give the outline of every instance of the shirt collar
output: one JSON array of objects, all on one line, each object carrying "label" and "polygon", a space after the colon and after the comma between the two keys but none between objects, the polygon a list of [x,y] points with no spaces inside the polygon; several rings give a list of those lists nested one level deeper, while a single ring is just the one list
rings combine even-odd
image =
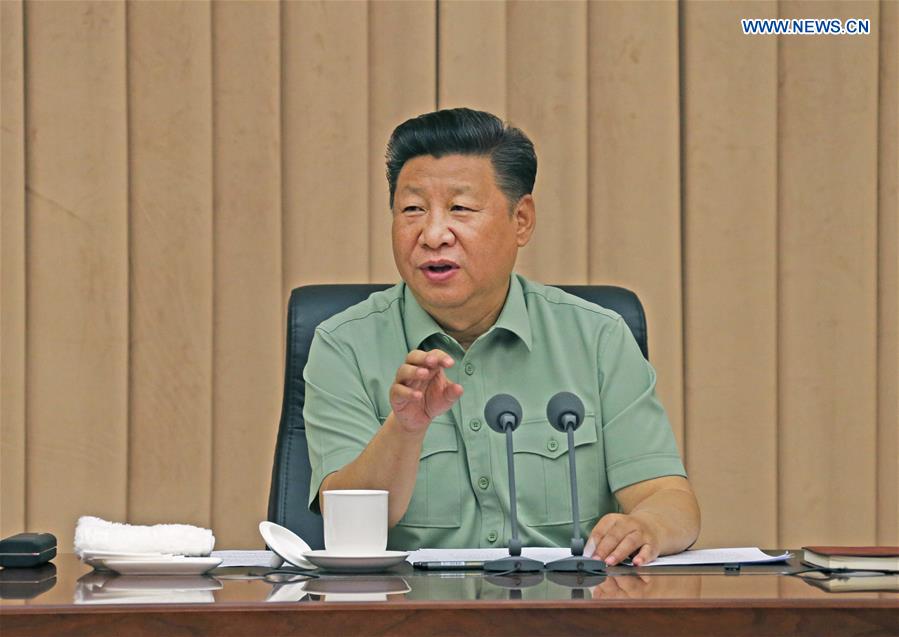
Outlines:
[{"label": "shirt collar", "polygon": [[[488,332],[497,329],[503,329],[517,336],[526,346],[530,350],[532,346],[532,335],[528,313],[522,286],[518,277],[513,274],[511,278],[510,286],[506,301],[495,323]],[[425,340],[434,335],[445,334],[444,330],[435,321],[419,304],[412,293],[408,285],[404,284],[403,297],[404,301],[403,318],[408,350],[418,349]]]}]

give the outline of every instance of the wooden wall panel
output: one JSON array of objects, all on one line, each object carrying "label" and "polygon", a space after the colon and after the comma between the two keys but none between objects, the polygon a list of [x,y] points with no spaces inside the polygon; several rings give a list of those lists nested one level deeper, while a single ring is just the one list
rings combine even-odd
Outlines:
[{"label": "wooden wall panel", "polygon": [[589,204],[588,239],[589,280],[594,283],[619,284],[634,290],[645,305],[649,330],[650,359],[658,372],[658,393],[665,406],[680,447],[684,449],[683,426],[683,348],[681,274],[681,235],[679,125],[678,12],[676,3],[590,3],[589,10]]},{"label": "wooden wall panel", "polygon": [[778,5],[774,1],[747,4],[691,2],[683,5],[683,67],[684,223],[685,373],[688,470],[703,509],[703,546],[777,546],[777,39],[745,36],[735,27],[741,18],[776,18]]},{"label": "wooden wall panel", "polygon": [[126,512],[128,316],[127,170],[126,139],[125,13],[123,4],[102,2],[26,3],[26,82],[27,294],[27,527],[56,534],[65,548],[76,517],[87,513],[121,519]]},{"label": "wooden wall panel", "polygon": [[523,274],[551,283],[585,283],[588,277],[587,246],[589,235],[587,217],[588,132],[587,5],[581,1],[536,3],[516,0],[508,4],[506,33],[507,47],[507,115],[511,123],[524,129],[534,142],[539,159],[535,196],[538,214],[535,235],[519,257],[519,269]]},{"label": "wooden wall panel", "polygon": [[219,546],[259,548],[258,521],[265,519],[283,376],[280,139],[280,12],[278,3],[227,2],[213,4],[214,237],[214,291],[212,524]]},{"label": "wooden wall panel", "polygon": [[310,283],[358,282],[366,279],[368,267],[368,234],[367,133],[368,107],[367,22],[368,4],[360,2],[288,2],[283,5],[281,38],[282,56],[283,247],[284,275],[282,296],[286,300],[292,287]]},{"label": "wooden wall panel", "polygon": [[400,0],[383,0],[369,5],[369,22],[368,75],[369,81],[368,152],[369,272],[370,280],[376,282],[391,282],[399,280],[392,252],[391,241],[392,216],[389,205],[389,191],[385,176],[385,150],[390,135],[396,126],[409,118],[434,110],[436,103],[436,70],[435,63],[436,9],[434,0],[421,0],[411,3]]},{"label": "wooden wall panel", "polygon": [[879,40],[880,52],[879,106],[878,223],[878,435],[877,439],[878,449],[878,518],[877,543],[885,545],[899,545],[899,3],[886,1],[880,3]]},{"label": "wooden wall panel", "polygon": [[505,119],[506,109],[506,2],[494,0],[443,0],[438,7],[438,50],[437,54],[438,108],[467,107],[490,112]]},{"label": "wooden wall panel", "polygon": [[210,523],[212,366],[212,125],[210,3],[187,0],[178,2],[128,4],[131,201],[131,413],[129,456],[129,518],[138,524],[174,520],[206,526]]},{"label": "wooden wall panel", "polygon": [[2,146],[0,162],[0,284],[0,433],[0,537],[5,537],[25,530],[25,360],[26,318],[25,221],[24,70],[23,7],[20,1],[0,2],[0,33],[2,37],[0,64],[2,71],[2,94],[0,98],[0,122],[2,126]]},{"label": "wooden wall panel", "polygon": [[[869,544],[875,541],[876,473],[876,370],[877,76],[877,39],[873,37],[793,37],[780,39],[779,152],[779,321],[780,545],[824,544]],[[782,2],[781,17],[817,18],[870,16],[876,25],[877,2]]]}]

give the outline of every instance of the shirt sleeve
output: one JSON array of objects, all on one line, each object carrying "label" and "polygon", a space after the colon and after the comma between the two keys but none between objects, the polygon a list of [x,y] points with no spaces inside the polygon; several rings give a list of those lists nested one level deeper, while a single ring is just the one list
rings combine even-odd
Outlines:
[{"label": "shirt sleeve", "polygon": [[309,358],[303,373],[306,390],[303,413],[311,468],[311,475],[308,507],[315,512],[319,512],[318,493],[322,482],[327,475],[340,469],[358,457],[377,431],[379,424],[375,408],[364,388],[359,367],[354,356],[333,334],[317,329],[311,344]]},{"label": "shirt sleeve", "polygon": [[687,477],[668,418],[655,392],[656,380],[655,370],[643,356],[630,330],[620,316],[614,326],[604,333],[599,348],[598,361],[603,434],[608,483],[612,491],[649,479],[671,475]]}]

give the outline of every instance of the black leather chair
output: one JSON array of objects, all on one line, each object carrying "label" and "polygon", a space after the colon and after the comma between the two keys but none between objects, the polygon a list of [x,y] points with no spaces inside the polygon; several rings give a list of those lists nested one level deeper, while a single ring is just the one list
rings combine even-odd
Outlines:
[{"label": "black leather chair", "polygon": [[[309,460],[303,414],[305,391],[303,373],[315,329],[325,319],[367,298],[371,293],[388,288],[388,284],[347,284],[343,285],[312,285],[294,289],[291,294],[288,313],[285,378],[282,410],[274,458],[268,509],[268,519],[291,530],[305,540],[313,550],[324,548],[322,518],[308,510],[307,504],[311,471]],[[613,286],[559,286],[564,290],[591,302],[613,310],[622,316],[631,330],[644,355],[648,358],[646,321],[642,305],[634,293],[626,289]]]}]

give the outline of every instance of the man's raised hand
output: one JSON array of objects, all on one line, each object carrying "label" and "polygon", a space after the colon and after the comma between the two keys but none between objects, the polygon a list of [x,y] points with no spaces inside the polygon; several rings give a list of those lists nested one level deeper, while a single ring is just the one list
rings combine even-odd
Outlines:
[{"label": "man's raised hand", "polygon": [[443,370],[455,364],[453,358],[438,348],[428,352],[413,350],[407,356],[404,363],[400,366],[390,390],[390,401],[395,416],[400,424],[411,433],[423,432],[433,419],[447,411],[463,393],[463,386],[449,381]]}]

